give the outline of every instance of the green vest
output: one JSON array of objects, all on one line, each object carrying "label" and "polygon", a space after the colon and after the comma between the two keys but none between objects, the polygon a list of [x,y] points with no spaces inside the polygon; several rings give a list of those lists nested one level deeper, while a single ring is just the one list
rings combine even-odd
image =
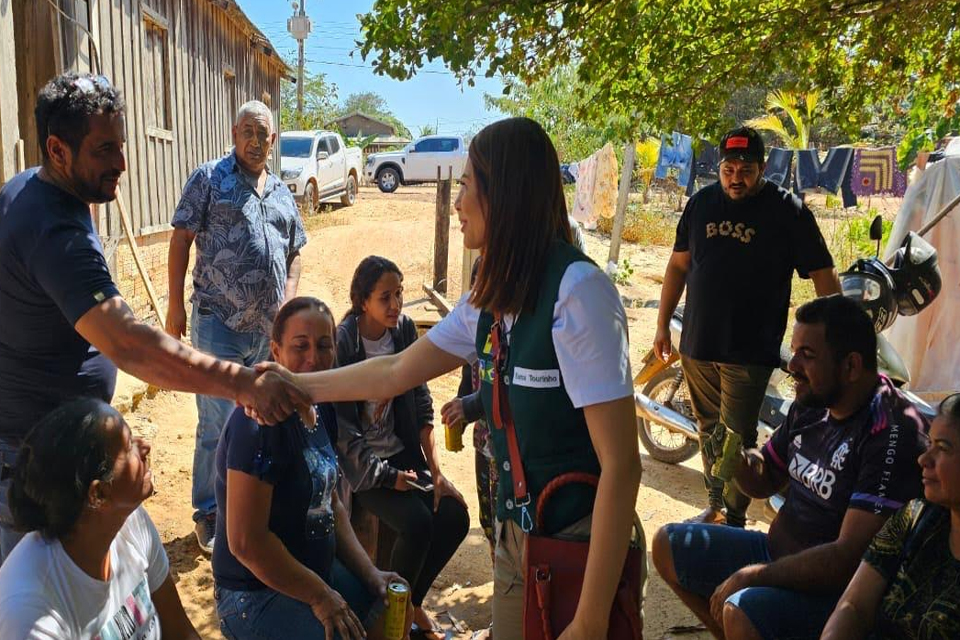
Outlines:
[{"label": "green vest", "polygon": [[[531,519],[535,518],[535,509],[540,492],[551,479],[568,472],[581,471],[599,475],[600,465],[589,435],[583,410],[574,407],[564,387],[552,337],[553,315],[562,277],[570,263],[590,260],[571,245],[558,241],[551,246],[535,310],[521,312],[510,329],[506,383],[531,502],[527,508]],[[547,532],[555,532],[576,522],[592,512],[595,491],[582,485],[570,485],[555,493],[545,512]],[[500,522],[510,518],[522,526],[522,509],[515,504],[505,432],[490,419],[490,435],[499,475],[499,483],[496,513]],[[483,310],[479,318],[476,342],[480,363],[481,395],[486,415],[493,417],[493,369],[490,335],[494,315]]]}]

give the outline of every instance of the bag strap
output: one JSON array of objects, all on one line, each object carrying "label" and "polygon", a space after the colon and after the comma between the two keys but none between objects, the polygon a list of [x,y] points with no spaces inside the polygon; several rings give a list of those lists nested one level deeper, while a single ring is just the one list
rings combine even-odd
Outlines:
[{"label": "bag strap", "polygon": [[556,491],[566,485],[576,483],[586,484],[592,486],[595,490],[599,484],[599,477],[593,474],[582,472],[569,472],[554,478],[545,486],[538,499],[535,518],[535,522],[537,529],[542,531],[544,528],[544,514],[547,503]]},{"label": "bag strap", "polygon": [[534,574],[536,596],[543,638],[542,640],[554,640],[554,637],[550,615],[552,610],[551,605],[551,585],[552,577],[549,565],[538,565]]},{"label": "bag strap", "polygon": [[510,471],[513,484],[515,506],[521,509],[521,528],[526,534],[532,530],[533,524],[528,508],[531,500],[528,490],[512,413],[509,402],[506,380],[508,355],[509,347],[505,338],[502,314],[498,313],[494,315],[494,322],[491,328],[491,353],[494,365],[493,380],[493,420],[496,428],[505,430],[510,463]]}]

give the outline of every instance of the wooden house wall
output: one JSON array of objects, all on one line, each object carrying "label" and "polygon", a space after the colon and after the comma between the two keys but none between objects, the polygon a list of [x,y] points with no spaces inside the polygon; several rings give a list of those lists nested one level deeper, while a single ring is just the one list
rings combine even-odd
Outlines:
[{"label": "wooden house wall", "polygon": [[[120,89],[126,101],[127,169],[121,182],[122,195],[136,235],[167,231],[186,178],[200,163],[222,156],[231,146],[231,126],[237,107],[249,99],[267,101],[279,124],[280,70],[277,60],[251,44],[251,38],[226,12],[210,0],[60,0],[61,7],[87,24],[98,49],[101,73]],[[51,25],[60,38],[54,38],[55,63],[46,65],[52,69],[91,71],[89,42],[84,33],[52,10],[21,27],[26,44],[39,33],[45,36],[36,49],[49,49]],[[20,104],[21,132],[27,119],[31,133],[35,128],[31,107],[39,89],[55,72],[34,68],[35,79],[25,78],[33,89],[27,92],[29,105]],[[98,220],[102,236],[122,235],[117,206],[108,204]],[[16,0],[27,11],[45,13],[41,7],[49,3],[33,0]],[[40,157],[34,132],[31,141],[24,137],[31,154],[28,164],[36,164]],[[18,76],[31,74],[18,65]]]}]

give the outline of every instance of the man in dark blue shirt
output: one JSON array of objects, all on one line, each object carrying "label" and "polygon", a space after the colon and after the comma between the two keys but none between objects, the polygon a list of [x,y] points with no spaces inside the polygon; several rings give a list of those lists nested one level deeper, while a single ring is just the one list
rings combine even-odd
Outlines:
[{"label": "man in dark blue shirt", "polygon": [[789,486],[786,500],[767,533],[703,524],[670,524],[656,532],[652,560],[666,582],[718,638],[817,638],[870,542],[889,516],[922,492],[918,457],[925,449],[928,426],[918,410],[877,370],[876,339],[870,318],[853,300],[831,295],[808,303],[797,309],[789,368],[796,384],[796,399],[785,422],[762,449],[745,450],[735,480],[748,496],[763,499]]},{"label": "man in dark blue shirt", "polygon": [[125,164],[123,146],[125,141],[124,106],[118,92],[101,76],[66,74],[51,80],[39,93],[35,116],[44,164],[17,175],[0,190],[0,564],[19,539],[6,503],[9,469],[15,462],[20,442],[36,421],[63,401],[78,396],[92,396],[111,401],[118,368],[160,387],[220,396],[261,408],[264,420],[273,423],[285,418],[296,406],[309,407],[309,398],[277,375],[258,375],[254,370],[204,355],[137,319],[120,296],[110,274],[88,205],[114,201]]}]

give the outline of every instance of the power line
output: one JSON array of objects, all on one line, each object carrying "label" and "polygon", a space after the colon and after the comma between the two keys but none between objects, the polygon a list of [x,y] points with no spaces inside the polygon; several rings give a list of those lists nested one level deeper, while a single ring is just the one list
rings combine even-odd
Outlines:
[{"label": "power line", "polygon": [[[328,65],[344,67],[362,68],[367,69],[374,70],[373,66],[369,65],[322,60],[307,59],[307,62],[314,64]],[[420,69],[415,73],[420,74],[428,74],[441,75],[456,76],[455,73],[448,71]]]}]

